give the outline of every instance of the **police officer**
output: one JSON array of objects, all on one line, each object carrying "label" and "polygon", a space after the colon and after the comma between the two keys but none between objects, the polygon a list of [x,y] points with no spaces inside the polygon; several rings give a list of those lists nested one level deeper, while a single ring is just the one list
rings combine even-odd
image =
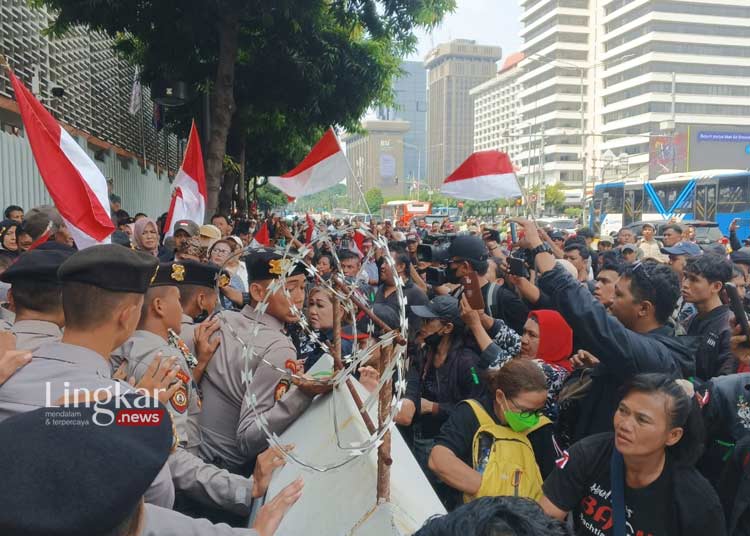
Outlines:
[{"label": "police officer", "polygon": [[[203,407],[200,416],[200,424],[203,431],[202,458],[235,472],[241,472],[254,463],[256,458],[267,446],[265,433],[256,425],[256,415],[246,396],[251,394],[256,398],[258,411],[266,420],[271,431],[280,434],[308,408],[314,395],[323,391],[320,386],[311,382],[294,386],[287,375],[261,362],[260,357],[279,368],[294,368],[297,354],[291,340],[282,333],[285,323],[294,323],[299,320],[291,311],[291,304],[281,287],[268,297],[265,312],[259,316],[254,309],[262,301],[270,285],[290,268],[289,260],[269,249],[257,249],[246,258],[251,302],[240,311],[225,311],[221,313],[220,344],[208,366],[201,384],[203,395]],[[286,290],[296,307],[301,309],[304,299],[305,280],[304,265],[298,264],[286,278]],[[253,364],[254,372],[252,384],[243,380],[246,354],[243,344],[254,346],[255,358]]]},{"label": "police officer", "polygon": [[[153,362],[160,356],[176,355],[179,368],[176,379],[181,383],[166,405],[172,416],[179,442],[179,448],[169,459],[169,465],[177,493],[179,506],[181,493],[185,495],[184,501],[190,503],[194,500],[201,504],[219,508],[243,516],[249,515],[253,497],[259,497],[265,493],[265,489],[261,489],[264,474],[270,474],[274,468],[283,465],[283,455],[269,450],[267,455],[260,457],[256,470],[256,480],[231,473],[204,462],[197,455],[201,442],[201,431],[197,421],[201,408],[201,403],[198,388],[192,377],[192,367],[198,363],[186,348],[180,349],[178,340],[174,345],[169,342],[180,330],[181,309],[179,283],[194,280],[197,276],[190,271],[197,270],[202,273],[201,266],[194,263],[171,262],[161,264],[146,293],[137,330],[117,352],[127,364],[127,375],[139,382]],[[219,341],[217,337],[211,346],[202,345],[210,357],[217,348]]]},{"label": "police officer", "polygon": [[[62,285],[62,299],[66,322],[66,329],[61,341],[43,344],[33,353],[31,362],[19,370],[0,387],[0,420],[41,407],[56,405],[60,401],[70,401],[128,392],[133,386],[111,379],[110,353],[131,335],[138,321],[144,293],[155,272],[157,263],[153,257],[114,245],[104,245],[87,248],[72,255],[59,267],[58,277]],[[156,365],[138,386],[152,392],[160,392],[167,400],[174,393],[168,387],[174,380],[177,370],[171,370],[172,362],[163,362]],[[164,469],[146,494],[147,501],[171,508],[174,500],[174,490],[168,469]]]},{"label": "police officer", "polygon": [[220,271],[218,267],[212,264],[206,264],[193,261],[180,261],[185,267],[185,272],[181,280],[172,282],[180,288],[180,303],[183,310],[181,322],[182,326],[180,336],[192,353],[196,353],[195,342],[195,331],[198,326],[211,316],[218,302],[218,297],[215,287],[224,281],[224,276],[219,275]]},{"label": "police officer", "polygon": [[62,337],[62,328],[64,324],[61,285],[57,276],[57,272],[60,266],[72,253],[59,250],[34,250],[21,255],[16,262],[0,275],[0,280],[11,285],[8,294],[8,299],[16,314],[14,325],[11,330],[16,335],[16,349],[35,351],[43,343],[59,341]]}]

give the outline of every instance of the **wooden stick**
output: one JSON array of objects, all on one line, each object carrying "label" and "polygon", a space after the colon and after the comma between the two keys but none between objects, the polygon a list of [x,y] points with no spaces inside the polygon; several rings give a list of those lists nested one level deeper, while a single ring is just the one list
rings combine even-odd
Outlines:
[{"label": "wooden stick", "polygon": [[[386,502],[390,502],[390,466],[392,465],[391,450],[391,432],[389,429],[383,437],[382,443],[378,448],[377,477],[377,503]],[[383,384],[379,394],[379,426],[382,427],[389,416],[390,410],[390,404],[393,392],[391,378]],[[379,369],[381,376],[385,373],[391,360],[394,346],[390,345],[381,349]]]}]

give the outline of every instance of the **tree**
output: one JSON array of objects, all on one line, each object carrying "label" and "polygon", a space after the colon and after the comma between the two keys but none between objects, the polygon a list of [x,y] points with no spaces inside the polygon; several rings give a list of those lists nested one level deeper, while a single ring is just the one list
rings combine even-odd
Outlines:
[{"label": "tree", "polygon": [[[415,28],[430,28],[438,24],[446,13],[455,9],[455,0],[235,0],[32,0],[55,11],[53,30],[59,33],[78,23],[118,38],[118,47],[132,62],[142,65],[142,80],[148,84],[161,79],[186,81],[198,95],[210,95],[210,138],[204,141],[209,199],[207,213],[212,213],[217,205],[225,153],[232,123],[239,122],[239,128],[232,129],[238,138],[236,147],[246,147],[246,176],[274,175],[289,169],[289,163],[298,160],[327,126],[338,125],[353,129],[370,104],[390,101],[392,78],[398,74],[400,58],[416,49]],[[170,113],[170,125],[186,134],[190,118],[200,115],[203,104],[199,97],[181,109]]]},{"label": "tree", "polygon": [[565,195],[564,191],[559,184],[546,185],[544,192],[545,194],[545,206],[550,208],[557,213],[563,207],[565,200]]},{"label": "tree", "polygon": [[384,198],[381,190],[377,188],[373,188],[365,192],[365,199],[370,213],[374,214],[380,212],[381,207],[384,203]]},{"label": "tree", "polygon": [[288,199],[285,193],[267,183],[258,187],[257,194],[258,212],[269,212],[286,207],[288,203]]}]

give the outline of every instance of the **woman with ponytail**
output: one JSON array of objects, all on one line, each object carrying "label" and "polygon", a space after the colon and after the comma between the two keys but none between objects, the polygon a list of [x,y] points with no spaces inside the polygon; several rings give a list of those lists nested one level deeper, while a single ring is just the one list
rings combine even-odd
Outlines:
[{"label": "woman with ponytail", "polygon": [[541,506],[548,515],[562,520],[572,511],[577,536],[669,535],[674,536],[725,535],[726,529],[722,509],[715,491],[694,467],[703,450],[703,426],[697,402],[680,383],[662,374],[642,374],[634,377],[626,387],[613,419],[614,432],[598,434],[583,439],[561,454],[556,470],[544,482]]}]

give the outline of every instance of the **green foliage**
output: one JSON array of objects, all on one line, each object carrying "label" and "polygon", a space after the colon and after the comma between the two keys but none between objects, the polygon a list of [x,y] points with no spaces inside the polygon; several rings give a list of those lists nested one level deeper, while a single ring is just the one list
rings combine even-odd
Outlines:
[{"label": "green foliage", "polygon": [[581,207],[569,207],[564,210],[565,217],[566,216],[572,218],[580,218],[583,212]]},{"label": "green foliage", "polygon": [[564,205],[565,199],[564,191],[559,183],[557,184],[547,185],[544,190],[545,196],[545,205],[547,208],[551,208],[555,210],[559,210]]},{"label": "green foliage", "polygon": [[364,193],[365,200],[369,209],[370,213],[375,214],[380,213],[381,207],[384,203],[384,198],[381,190],[377,188],[373,188]]},{"label": "green foliage", "polygon": [[347,189],[345,184],[338,184],[330,188],[321,192],[298,199],[293,206],[295,210],[301,212],[313,212],[317,213],[325,211],[329,212],[334,208],[346,206],[347,202]]},{"label": "green foliage", "polygon": [[282,191],[267,183],[258,187],[257,192],[258,211],[272,211],[284,208],[288,205],[288,198]]}]

